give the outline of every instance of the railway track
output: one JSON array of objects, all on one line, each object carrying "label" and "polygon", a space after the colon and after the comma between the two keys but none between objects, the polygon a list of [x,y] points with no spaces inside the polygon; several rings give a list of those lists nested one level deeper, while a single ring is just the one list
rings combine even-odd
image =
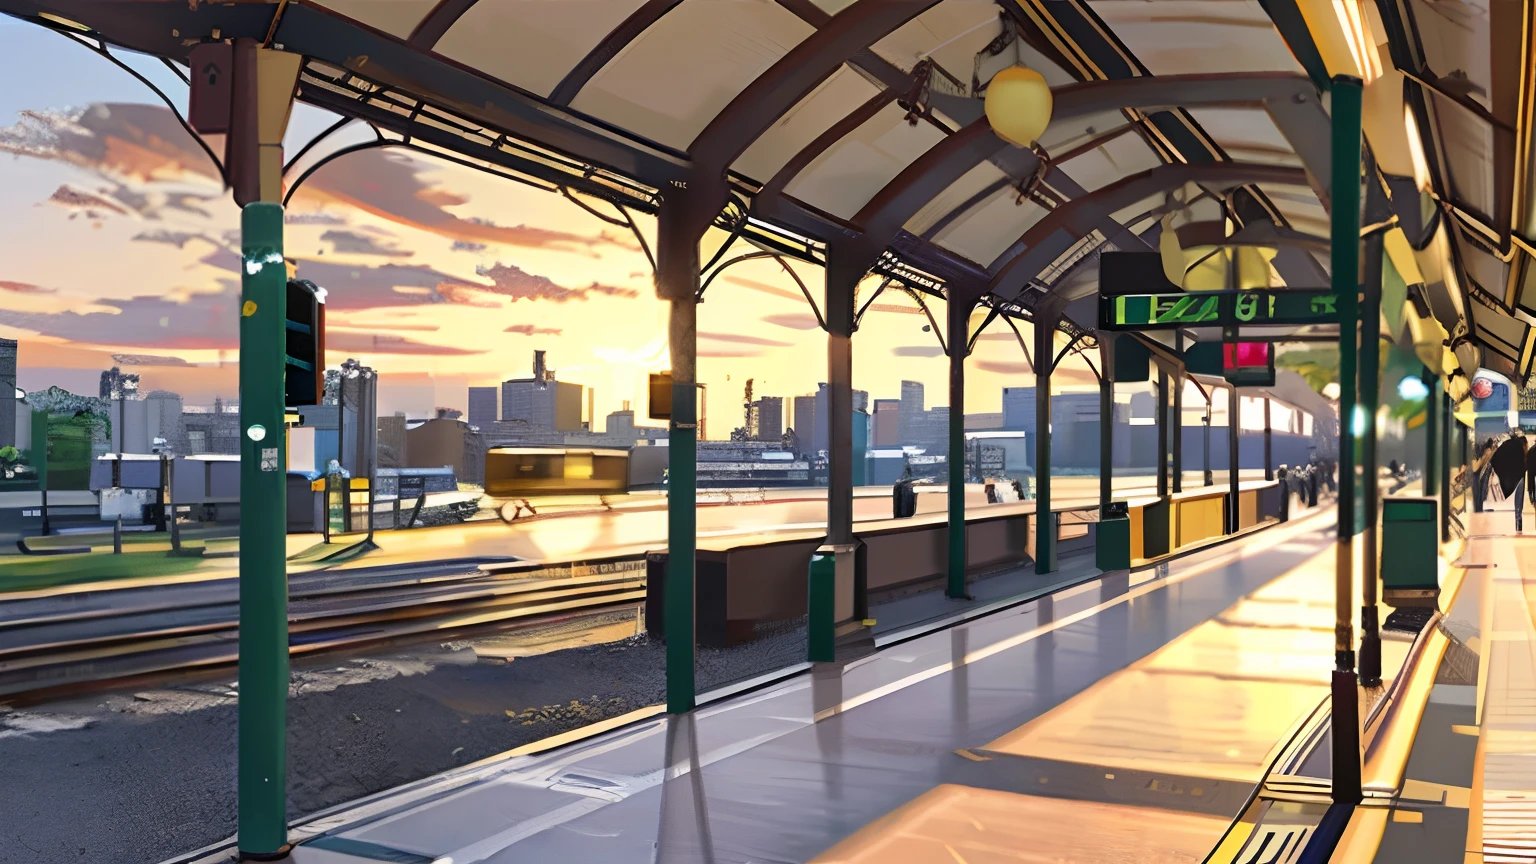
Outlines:
[{"label": "railway track", "polygon": [[[296,584],[289,605],[290,651],[294,656],[431,638],[444,641],[641,606],[645,593],[644,561],[609,562],[599,567],[536,568],[512,565],[487,565],[462,574],[357,580],[331,586],[313,578],[303,588]],[[37,698],[106,687],[153,677],[207,670],[234,664],[238,658],[238,602],[210,591],[206,602],[174,606],[142,604],[109,610],[96,601],[73,611],[29,615],[11,610],[0,618],[0,699]]]}]

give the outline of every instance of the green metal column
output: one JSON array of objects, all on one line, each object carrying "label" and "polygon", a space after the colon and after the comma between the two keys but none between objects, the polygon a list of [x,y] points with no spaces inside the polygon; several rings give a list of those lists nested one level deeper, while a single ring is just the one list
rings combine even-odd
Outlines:
[{"label": "green metal column", "polygon": [[284,425],[284,369],[287,273],[283,258],[283,209],[279,204],[259,202],[247,204],[242,211],[242,294],[239,366],[241,449],[239,593],[238,808],[238,845],[243,857],[257,859],[282,855],[286,850],[286,707],[289,683],[286,557],[286,461]]},{"label": "green metal column", "polygon": [[[1365,241],[1359,367],[1359,411],[1363,422],[1360,434],[1361,472],[1364,519],[1362,567],[1361,643],[1359,659],[1359,678],[1363,686],[1374,687],[1381,685],[1381,646],[1377,604],[1378,592],[1378,539],[1380,483],[1377,462],[1377,413],[1379,401],[1381,340],[1380,332],[1384,244],[1382,231],[1373,231]],[[1374,159],[1366,154],[1366,209],[1373,223],[1391,217],[1380,182],[1376,181]]]},{"label": "green metal column", "polygon": [[1159,364],[1156,392],[1157,411],[1155,415],[1157,447],[1157,462],[1156,489],[1158,497],[1165,499],[1169,496],[1168,475],[1169,453],[1169,412],[1168,399],[1169,377],[1166,370]]},{"label": "green metal column", "polygon": [[693,211],[698,202],[686,193],[664,202],[658,221],[657,264],[659,294],[670,303],[669,344],[673,383],[668,445],[668,554],[664,592],[664,630],[666,642],[667,711],[673,715],[692,711],[696,702],[695,661],[696,628],[695,611],[696,525],[696,464],[698,431],[696,371],[698,259],[698,244],[708,222]]},{"label": "green metal column", "polygon": [[1036,573],[1043,574],[1057,570],[1055,517],[1051,509],[1051,418],[1050,387],[1054,348],[1055,320],[1037,312],[1033,325],[1035,338],[1036,414],[1036,466],[1037,490],[1035,515],[1036,521]]},{"label": "green metal column", "polygon": [[[1425,460],[1422,471],[1422,492],[1427,497],[1438,496],[1439,482],[1439,465],[1444,445],[1440,427],[1439,410],[1442,399],[1440,378],[1426,367],[1420,378],[1427,391],[1425,410]],[[1449,453],[1444,453],[1445,457],[1449,459]]]},{"label": "green metal column", "polygon": [[967,560],[965,509],[964,362],[969,347],[969,317],[974,307],[957,296],[947,305],[947,346],[949,357],[949,418],[947,462],[948,472],[947,508],[948,520],[948,547],[946,596],[953,598],[967,597],[965,580]]},{"label": "green metal column", "polygon": [[[1170,418],[1171,467],[1172,492],[1182,493],[1183,455],[1183,394],[1185,387],[1185,377],[1181,374],[1170,378],[1172,388]],[[1175,338],[1175,350],[1182,356],[1184,345],[1183,331],[1178,331]]]},{"label": "green metal column", "polygon": [[1100,462],[1099,499],[1101,518],[1113,498],[1114,406],[1114,335],[1109,333],[1100,333],[1099,340],[1101,348],[1100,399]]},{"label": "green metal column", "polygon": [[1240,485],[1241,481],[1240,468],[1241,402],[1237,387],[1232,384],[1229,389],[1229,422],[1227,431],[1228,437],[1229,464],[1228,491],[1229,504],[1228,511],[1228,533],[1235,534],[1240,530],[1241,523],[1240,500]]},{"label": "green metal column", "polygon": [[1331,276],[1339,313],[1340,389],[1339,466],[1336,559],[1335,669],[1331,686],[1333,747],[1332,796],[1336,803],[1358,803],[1361,799],[1362,756],[1358,690],[1353,647],[1353,566],[1352,543],[1355,530],[1355,496],[1354,419],[1356,410],[1358,311],[1360,250],[1360,202],[1362,81],[1350,76],[1335,76],[1331,90],[1332,137],[1331,148]]},{"label": "green metal column", "polygon": [[[1450,520],[1452,495],[1450,465],[1450,443],[1454,436],[1460,439],[1460,464],[1463,469],[1470,471],[1471,466],[1469,430],[1458,430],[1453,413],[1453,404],[1437,376],[1433,395],[1438,395],[1441,404],[1440,431],[1439,489],[1441,505],[1441,541],[1448,542],[1451,538]],[[1469,482],[1467,495],[1471,495]]]}]

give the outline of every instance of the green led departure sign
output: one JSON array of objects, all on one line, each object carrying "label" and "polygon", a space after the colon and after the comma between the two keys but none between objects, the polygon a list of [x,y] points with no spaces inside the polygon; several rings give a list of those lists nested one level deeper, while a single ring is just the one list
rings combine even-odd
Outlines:
[{"label": "green led departure sign", "polygon": [[1189,326],[1222,327],[1337,323],[1336,295],[1330,290],[1244,290],[1240,291],[1188,292],[1146,295],[1100,296],[1100,330],[1154,330]]}]

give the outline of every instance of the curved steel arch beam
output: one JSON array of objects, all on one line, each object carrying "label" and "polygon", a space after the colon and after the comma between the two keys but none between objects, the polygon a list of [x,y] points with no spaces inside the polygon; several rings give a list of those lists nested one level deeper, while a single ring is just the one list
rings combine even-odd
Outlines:
[{"label": "curved steel arch beam", "polygon": [[424,51],[431,51],[451,27],[475,4],[476,0],[439,0],[432,10],[418,23],[406,41],[411,47]]},{"label": "curved steel arch beam", "polygon": [[[1006,154],[1015,169],[1034,170],[1039,164],[1034,152],[1014,148],[993,133],[984,115],[979,117],[925,152],[882,188],[851,220],[862,233],[858,241],[862,256],[872,262],[918,211],[973,168]],[[1191,75],[1135,78],[1079,83],[1053,89],[1053,122],[1126,107],[1142,110],[1172,105],[1193,106],[1249,105],[1294,99],[1298,95],[1314,98],[1317,91],[1306,77],[1287,73],[1257,73],[1249,75]]]},{"label": "curved steel arch beam", "polygon": [[771,201],[781,195],[786,185],[826,151],[900,97],[900,93],[892,89],[885,89],[868,100],[836,123],[829,127],[799,151],[761,188],[755,199]]},{"label": "curved steel arch beam", "polygon": [[994,275],[986,290],[1006,300],[1018,298],[1032,279],[1096,227],[1103,218],[1144,198],[1176,189],[1188,183],[1225,187],[1262,183],[1307,186],[1307,172],[1300,168],[1248,163],[1218,163],[1165,164],[1122,179],[1058,208],[1026,231],[1014,245],[994,262]]},{"label": "curved steel arch beam", "polygon": [[694,178],[723,178],[727,169],[754,141],[845,62],[941,1],[937,0],[856,0],[795,46],[764,73],[755,79],[709,122],[687,149],[694,163]]},{"label": "curved steel arch beam", "polygon": [[623,21],[589,52],[582,59],[559,83],[549,97],[549,102],[562,107],[569,106],[586,84],[621,52],[672,9],[681,4],[682,0],[648,0]]}]

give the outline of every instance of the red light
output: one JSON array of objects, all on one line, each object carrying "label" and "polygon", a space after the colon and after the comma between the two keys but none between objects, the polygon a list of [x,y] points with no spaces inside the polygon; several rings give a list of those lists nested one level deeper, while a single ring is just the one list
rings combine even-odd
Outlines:
[{"label": "red light", "polygon": [[1242,343],[1228,343],[1224,345],[1224,365],[1227,370],[1249,368],[1267,368],[1270,364],[1270,343],[1264,342],[1246,342]]}]

